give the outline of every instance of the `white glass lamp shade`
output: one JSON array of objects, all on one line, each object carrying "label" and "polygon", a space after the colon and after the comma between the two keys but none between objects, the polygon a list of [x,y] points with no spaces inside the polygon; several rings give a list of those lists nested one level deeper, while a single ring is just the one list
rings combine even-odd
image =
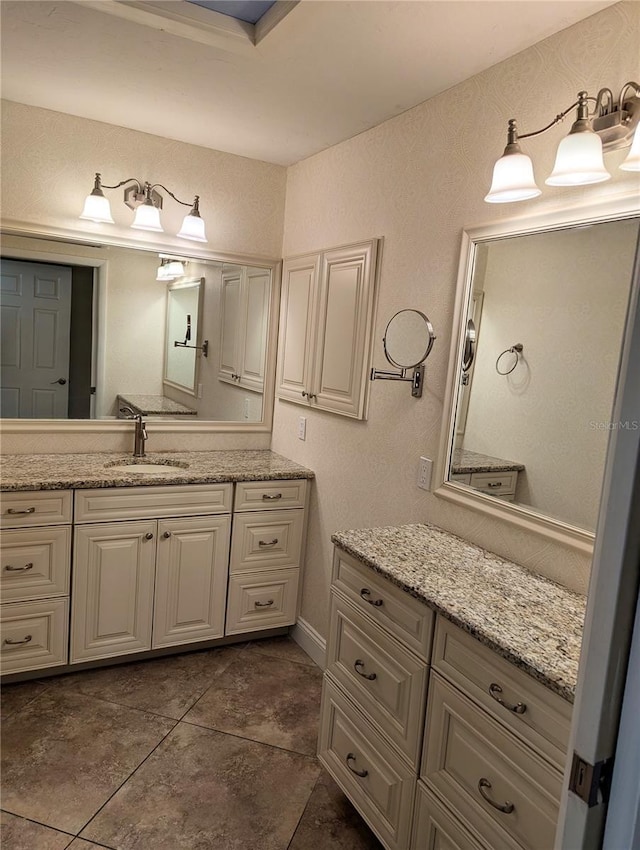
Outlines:
[{"label": "white glass lamp shade", "polygon": [[168,264],[163,262],[157,269],[157,274],[156,281],[170,281],[174,279],[173,275],[169,271]]},{"label": "white glass lamp shade", "polygon": [[181,261],[176,260],[172,260],[166,265],[167,274],[174,278],[180,277],[184,275],[184,267]]},{"label": "white glass lamp shade", "polygon": [[554,167],[552,174],[545,180],[546,184],[554,186],[568,186],[585,185],[607,181],[611,176],[604,166],[602,143],[600,137],[590,129],[568,134],[559,144]]},{"label": "white glass lamp shade", "polygon": [[86,197],[83,210],[80,216],[81,219],[89,220],[99,223],[115,223],[112,217],[108,198],[101,194],[91,193]]},{"label": "white glass lamp shade", "polygon": [[619,166],[621,170],[635,172],[640,171],[640,126],[635,131],[633,141],[629,153],[623,163]]},{"label": "white glass lamp shade", "polygon": [[161,225],[159,209],[153,205],[150,201],[145,201],[136,208],[134,220],[130,227],[135,229],[139,229],[148,231],[163,232],[163,229]]},{"label": "white glass lamp shade", "polygon": [[205,231],[205,224],[203,220],[200,216],[193,215],[193,210],[184,218],[182,226],[177,236],[182,238],[200,242],[207,242]]},{"label": "white glass lamp shade", "polygon": [[487,203],[504,203],[530,199],[540,196],[541,192],[535,181],[531,159],[526,155],[519,152],[507,152],[496,162],[494,167],[492,184],[489,192],[484,199]]}]

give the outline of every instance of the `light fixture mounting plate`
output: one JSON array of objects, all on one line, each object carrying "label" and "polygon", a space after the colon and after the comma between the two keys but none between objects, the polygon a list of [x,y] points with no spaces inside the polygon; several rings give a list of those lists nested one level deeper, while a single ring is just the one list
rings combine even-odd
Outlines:
[{"label": "light fixture mounting plate", "polygon": [[603,146],[603,150],[608,151],[628,147],[636,127],[640,124],[640,98],[634,96],[621,104],[613,111],[603,115],[594,117],[592,121],[593,128],[601,138]]},{"label": "light fixture mounting plate", "polygon": [[[136,185],[128,186],[124,191],[124,201],[127,206],[134,210],[142,203],[144,202],[146,197],[144,192],[139,192]],[[162,204],[163,198],[154,188],[151,192],[151,198],[155,207],[162,210],[163,202]]]}]

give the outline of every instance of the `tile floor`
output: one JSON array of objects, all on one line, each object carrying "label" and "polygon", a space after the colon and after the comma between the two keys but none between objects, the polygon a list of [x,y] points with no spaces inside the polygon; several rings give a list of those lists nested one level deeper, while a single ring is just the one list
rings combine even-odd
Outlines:
[{"label": "tile floor", "polygon": [[290,638],[282,637],[6,686],[2,690],[2,801],[1,841],[3,850],[267,850],[382,850],[379,843],[315,758],[322,672]]}]

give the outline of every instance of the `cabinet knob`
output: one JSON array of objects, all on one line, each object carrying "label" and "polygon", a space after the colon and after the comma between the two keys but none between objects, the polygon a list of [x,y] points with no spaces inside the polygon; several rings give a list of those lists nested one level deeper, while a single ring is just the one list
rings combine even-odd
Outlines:
[{"label": "cabinet knob", "polygon": [[162,536],[163,536],[163,538],[167,539],[171,537],[171,532],[169,531],[165,531]]},{"label": "cabinet knob", "polygon": [[144,539],[147,540],[152,540],[154,535],[150,532],[149,532],[144,535]]}]

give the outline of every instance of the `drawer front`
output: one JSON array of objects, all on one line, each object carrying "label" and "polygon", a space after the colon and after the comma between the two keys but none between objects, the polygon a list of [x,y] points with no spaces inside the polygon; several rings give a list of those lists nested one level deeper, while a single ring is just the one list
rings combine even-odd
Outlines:
[{"label": "drawer front", "polygon": [[238,514],[234,517],[231,550],[230,573],[249,572],[261,569],[277,569],[301,566],[300,562],[304,521],[304,509],[295,510],[251,512]]},{"label": "drawer front", "polygon": [[437,618],[432,665],[444,676],[457,685],[499,720],[525,739],[535,749],[554,763],[560,770],[564,770],[571,722],[572,705],[518,668],[445,619]]},{"label": "drawer front", "polygon": [[419,781],[417,786],[412,837],[411,850],[484,850],[481,844],[473,837],[432,793]]},{"label": "drawer front", "polygon": [[82,523],[119,520],[202,515],[230,512],[232,500],[232,484],[214,485],[164,486],[113,488],[75,491],[75,523]]},{"label": "drawer front", "polygon": [[1,505],[0,519],[2,528],[15,528],[67,524],[72,522],[72,504],[71,491],[26,491],[24,492],[3,492],[0,497]]},{"label": "drawer front", "polygon": [[327,656],[327,670],[380,731],[388,737],[417,769],[419,764],[427,678],[427,666],[379,627],[360,614],[355,607],[333,593]]},{"label": "drawer front", "polygon": [[69,610],[67,598],[30,602],[16,602],[0,606],[1,665],[3,673],[14,673],[66,664],[67,660]]},{"label": "drawer front", "polygon": [[307,481],[302,479],[287,480],[242,482],[236,484],[234,511],[251,511],[271,509],[296,508],[304,508],[306,503]]},{"label": "drawer front", "polygon": [[338,589],[363,612],[427,661],[430,656],[433,627],[435,615],[427,606],[336,547],[334,554],[333,579],[333,586]]},{"label": "drawer front", "polygon": [[416,783],[415,774],[352,705],[332,681],[324,677],[319,744],[319,759],[386,847],[390,850],[404,850],[408,847],[414,792]]},{"label": "drawer front", "polygon": [[225,634],[230,635],[293,624],[296,620],[297,610],[299,571],[295,569],[268,571],[251,574],[246,573],[230,576],[229,583]]},{"label": "drawer front", "polygon": [[63,526],[20,530],[7,530],[3,532],[0,544],[0,589],[3,602],[24,600],[54,596],[69,595],[70,554],[71,550],[71,526]]},{"label": "drawer front", "polygon": [[507,471],[505,472],[481,473],[472,473],[470,477],[470,486],[481,491],[495,495],[508,494],[515,494],[518,471]]},{"label": "drawer front", "polygon": [[428,787],[448,801],[453,810],[475,829],[492,850],[511,849],[513,840],[525,850],[548,850],[553,847],[562,783],[562,775],[436,673],[431,674],[427,715],[427,729],[421,776]]}]

